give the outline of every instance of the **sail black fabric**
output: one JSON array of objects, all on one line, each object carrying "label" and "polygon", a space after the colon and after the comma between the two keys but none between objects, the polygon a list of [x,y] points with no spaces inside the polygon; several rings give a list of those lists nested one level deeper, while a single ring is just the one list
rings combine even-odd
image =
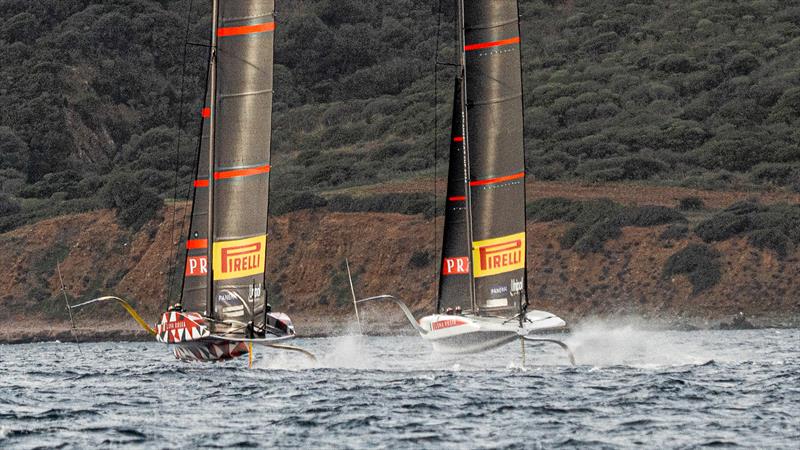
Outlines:
[{"label": "sail black fabric", "polygon": [[445,218],[437,311],[441,313],[447,309],[459,306],[466,310],[471,308],[470,287],[471,280],[469,266],[469,240],[467,228],[467,210],[466,185],[468,180],[464,149],[462,86],[461,79],[456,79],[453,106]]},{"label": "sail black fabric", "polygon": [[208,182],[209,120],[210,109],[208,95],[202,111],[203,116],[199,155],[197,159],[198,163],[195,169],[195,180],[193,184],[194,189],[190,227],[186,243],[186,257],[183,284],[183,289],[181,302],[185,310],[206,314],[207,292],[207,253],[208,225],[207,221],[208,201]]},{"label": "sail black fabric", "polygon": [[525,202],[521,67],[517,0],[482,0],[464,2],[464,35],[466,66],[467,125],[472,218],[472,253],[476,303],[480,313],[504,315],[518,312],[525,301]]},{"label": "sail black fabric", "polygon": [[[205,226],[209,191],[213,193],[213,239],[205,245],[213,245],[213,293],[211,297],[213,310],[205,312],[217,320],[248,323],[253,317],[257,328],[263,324],[266,295],[265,288],[268,192],[269,187],[274,34],[274,0],[220,0],[217,35],[216,84],[215,104],[211,106],[210,117],[215,127],[213,177],[208,175],[208,127],[204,125],[204,137],[199,166],[193,217],[188,248],[202,245],[208,234]],[[202,297],[202,312],[206,303],[205,275],[191,277],[187,268],[183,305],[188,310],[201,304],[197,298]],[[243,335],[246,331],[240,324],[222,329],[219,325],[216,331]],[[191,263],[193,252],[190,248],[187,264]],[[208,251],[206,247],[198,250],[198,256]]]}]

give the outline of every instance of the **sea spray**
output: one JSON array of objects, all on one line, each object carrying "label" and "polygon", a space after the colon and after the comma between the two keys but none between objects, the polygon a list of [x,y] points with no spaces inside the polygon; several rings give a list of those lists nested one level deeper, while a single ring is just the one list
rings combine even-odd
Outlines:
[{"label": "sea spray", "polygon": [[688,338],[693,335],[682,332],[667,332],[657,330],[643,319],[632,317],[622,319],[613,321],[605,319],[594,319],[583,322],[575,327],[565,341],[573,349],[578,365],[611,366],[618,365],[644,367],[650,367],[691,364],[703,364],[715,356],[697,340]]},{"label": "sea spray", "polygon": [[[317,361],[312,361],[299,354],[258,348],[256,352],[256,368],[289,370],[318,369],[373,370],[407,371],[426,370],[466,372],[490,370],[517,371],[521,368],[522,357],[520,344],[515,342],[487,352],[469,355],[451,355],[435,352],[428,343],[416,336],[369,336],[359,335],[355,322],[346,330],[352,333],[341,336],[309,340],[297,339],[290,344],[305,347],[312,341]],[[577,366],[603,368],[611,366],[621,366],[645,369],[662,367],[703,364],[713,360],[719,362],[753,360],[759,350],[754,347],[745,352],[741,346],[736,350],[716,347],[706,336],[712,336],[711,332],[691,332],[662,330],[658,325],[637,317],[628,317],[615,320],[593,319],[575,325],[570,333],[542,336],[565,341],[574,352]],[[553,344],[525,342],[525,368],[554,367],[572,370],[569,360],[563,350]]]}]

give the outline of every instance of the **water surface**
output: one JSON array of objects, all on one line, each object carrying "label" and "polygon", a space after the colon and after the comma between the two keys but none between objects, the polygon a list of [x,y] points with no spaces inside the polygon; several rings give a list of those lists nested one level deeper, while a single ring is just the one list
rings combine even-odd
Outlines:
[{"label": "water surface", "polygon": [[417,337],[360,337],[298,339],[295,343],[315,352],[320,360],[314,364],[297,355],[259,349],[254,369],[247,369],[246,358],[221,364],[182,363],[174,360],[166,347],[155,343],[38,344],[0,345],[0,448],[175,447],[382,448],[593,448],[653,447],[666,448],[729,447],[795,448],[800,438],[800,330],[710,331],[682,332],[646,331],[644,326],[610,326],[598,323],[582,327],[565,339],[574,347],[579,366],[571,367],[557,346],[527,347],[527,365],[521,366],[520,346],[513,343],[497,351],[464,357],[447,357],[434,353]]}]

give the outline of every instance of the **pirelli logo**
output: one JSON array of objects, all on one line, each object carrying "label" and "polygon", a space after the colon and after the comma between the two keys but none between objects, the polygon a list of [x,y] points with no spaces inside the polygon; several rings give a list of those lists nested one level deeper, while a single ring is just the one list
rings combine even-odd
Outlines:
[{"label": "pirelli logo", "polygon": [[266,235],[246,239],[229,241],[213,242],[213,280],[222,280],[246,277],[263,273],[265,268],[266,246]]},{"label": "pirelli logo", "polygon": [[495,275],[523,269],[525,260],[525,232],[517,234],[480,241],[473,242],[473,248],[474,278]]}]

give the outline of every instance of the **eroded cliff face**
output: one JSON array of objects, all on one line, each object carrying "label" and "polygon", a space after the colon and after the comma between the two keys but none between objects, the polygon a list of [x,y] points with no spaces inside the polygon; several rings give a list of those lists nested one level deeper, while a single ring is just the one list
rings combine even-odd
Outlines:
[{"label": "eroded cliff face", "polygon": [[[666,226],[642,228],[627,227],[620,238],[606,243],[602,252],[586,254],[561,249],[559,240],[570,224],[551,222],[529,224],[529,288],[534,307],[555,312],[572,323],[594,316],[633,315],[668,323],[712,326],[741,311],[762,325],[796,325],[800,316],[800,251],[779,259],[774,252],[752,248],[744,237],[713,244],[721,256],[722,279],[716,286],[695,295],[687,276],[663,277],[663,268],[668,257],[698,238],[692,236],[666,242],[659,237]],[[180,223],[188,205],[166,206],[161,219],[152,221],[135,234],[117,224],[112,211],[100,211],[53,218],[0,235],[0,320],[4,325],[0,340],[24,333],[64,337],[68,322],[56,266],[59,262],[70,303],[114,293],[131,301],[148,321],[154,322],[169,301],[174,301],[180,288],[180,277],[172,262],[184,231],[172,226],[173,211]],[[301,211],[272,219],[268,249],[270,303],[294,316],[300,332],[336,332],[352,320],[352,303],[344,265],[345,258],[349,258],[359,296],[393,293],[406,301],[417,314],[432,313],[436,284],[438,236],[433,231],[442,226],[420,216],[364,213],[331,213],[324,211]],[[85,336],[95,329],[105,330],[106,336],[115,337],[116,330],[132,330],[136,327],[116,306],[89,307],[76,315]],[[391,306],[365,306],[366,321],[401,325],[403,319]]]}]

